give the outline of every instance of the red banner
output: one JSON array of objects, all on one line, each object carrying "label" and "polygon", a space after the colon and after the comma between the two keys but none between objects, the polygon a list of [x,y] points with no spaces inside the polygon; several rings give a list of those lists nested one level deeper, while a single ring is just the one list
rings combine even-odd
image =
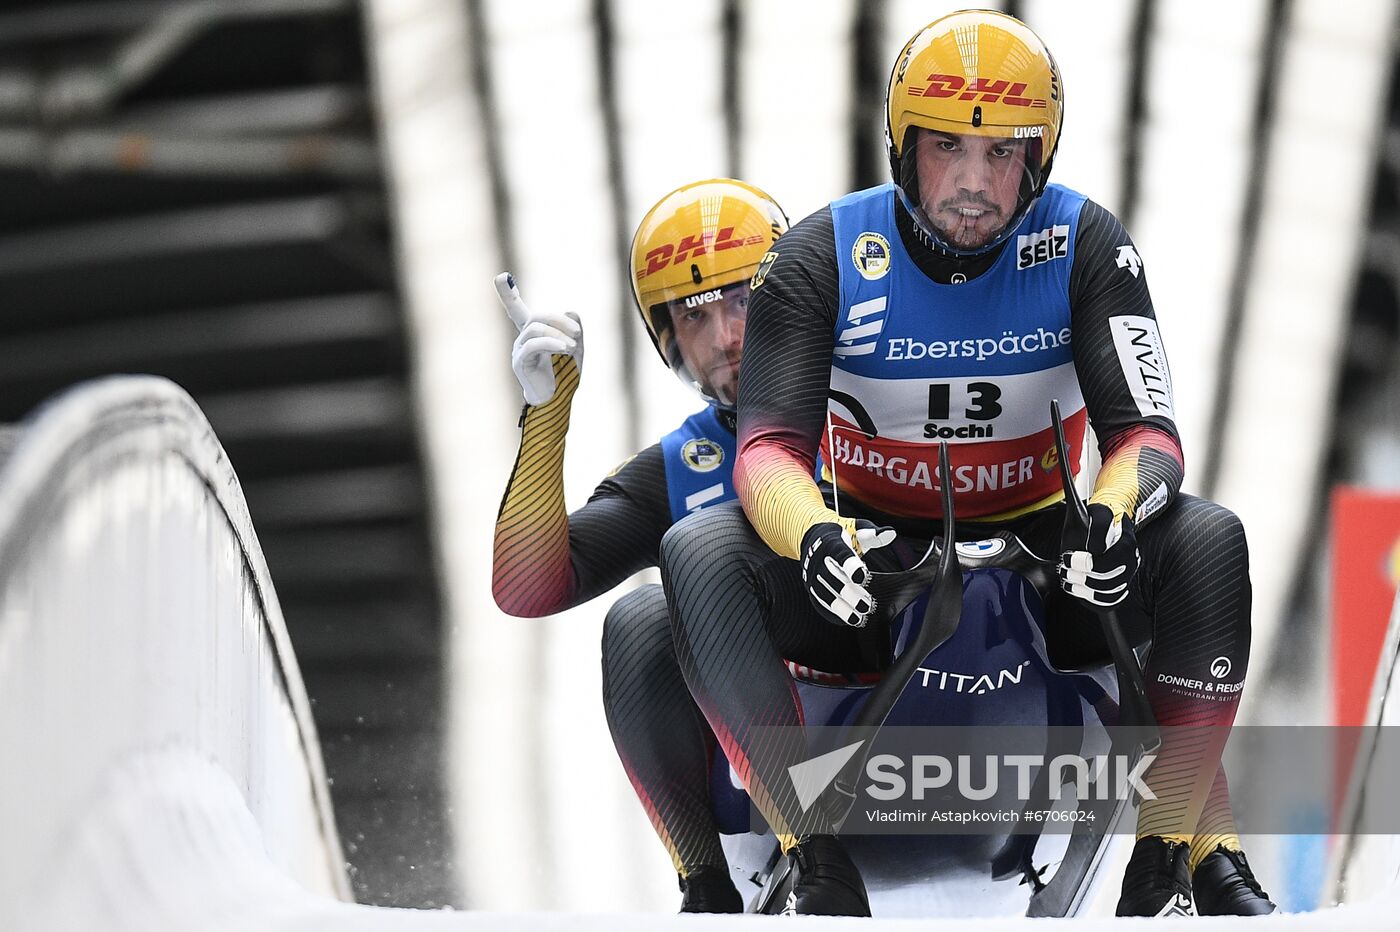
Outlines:
[{"label": "red banner", "polygon": [[1344,726],[1363,726],[1380,655],[1400,578],[1400,495],[1339,486],[1332,494],[1332,550],[1331,643],[1334,723]]}]

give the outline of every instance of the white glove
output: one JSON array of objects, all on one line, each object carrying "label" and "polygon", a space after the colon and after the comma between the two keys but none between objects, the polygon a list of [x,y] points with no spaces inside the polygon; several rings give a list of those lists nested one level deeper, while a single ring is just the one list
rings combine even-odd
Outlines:
[{"label": "white glove", "polygon": [[558,315],[531,312],[522,300],[513,276],[508,271],[495,276],[494,283],[499,300],[519,332],[512,348],[512,368],[522,388],[526,403],[532,406],[545,404],[553,397],[556,389],[552,360],[553,355],[572,355],[581,372],[584,351],[583,332],[579,316],[574,312]]}]

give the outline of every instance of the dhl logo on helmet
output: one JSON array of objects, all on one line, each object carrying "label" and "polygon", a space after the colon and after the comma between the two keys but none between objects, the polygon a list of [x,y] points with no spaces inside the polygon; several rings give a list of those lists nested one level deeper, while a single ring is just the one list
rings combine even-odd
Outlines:
[{"label": "dhl logo on helmet", "polygon": [[999,100],[1006,105],[1034,108],[1045,108],[1048,102],[1042,98],[1030,98],[1023,96],[1028,85],[1024,82],[1013,83],[1003,80],[976,78],[969,84],[963,76],[936,73],[928,76],[928,86],[921,89],[912,87],[909,95],[931,98],[950,98],[956,95],[959,100],[966,101],[978,100],[985,103],[995,103]]},{"label": "dhl logo on helmet", "polygon": [[740,238],[733,238],[734,230],[733,226],[723,228],[716,233],[708,232],[697,236],[689,234],[676,243],[664,244],[645,253],[646,266],[637,270],[636,275],[639,281],[651,274],[658,273],[668,266],[682,264],[687,258],[706,254],[711,248],[715,251],[760,244],[766,242],[766,238],[762,233]]}]

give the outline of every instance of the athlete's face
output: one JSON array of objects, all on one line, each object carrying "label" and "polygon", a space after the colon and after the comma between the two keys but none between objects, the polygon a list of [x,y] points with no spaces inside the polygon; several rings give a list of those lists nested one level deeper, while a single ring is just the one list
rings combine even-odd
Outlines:
[{"label": "athlete's face", "polygon": [[725,288],[674,302],[671,311],[676,343],[686,366],[708,395],[726,405],[733,405],[736,401],[740,362],[749,298],[748,282],[742,282]]},{"label": "athlete's face", "polygon": [[976,249],[989,243],[1005,226],[1015,212],[1025,173],[1025,141],[972,135],[956,135],[920,128],[915,131],[915,154],[921,206],[935,229],[948,243],[962,249]]}]

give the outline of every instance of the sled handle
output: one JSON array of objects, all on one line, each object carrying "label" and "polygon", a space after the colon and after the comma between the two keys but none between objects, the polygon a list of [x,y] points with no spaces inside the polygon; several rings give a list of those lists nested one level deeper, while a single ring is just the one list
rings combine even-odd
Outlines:
[{"label": "sled handle", "polygon": [[937,540],[931,540],[924,554],[915,565],[905,570],[890,572],[871,571],[868,588],[876,603],[870,621],[888,622],[897,616],[915,600],[933,587],[943,587],[942,580],[948,577],[950,568],[958,568],[955,556],[950,556],[953,546],[953,500],[951,484],[943,477],[950,475],[950,458],[947,442],[940,442],[938,474],[941,485],[941,499],[944,530],[941,556],[938,552],[939,544]]},{"label": "sled handle", "polygon": [[[902,693],[925,658],[952,635],[960,620],[963,594],[961,569],[956,556],[952,488],[947,478],[950,474],[950,460],[947,443],[939,443],[939,472],[942,488],[943,529],[942,548],[936,563],[929,558],[934,549],[932,543],[924,558],[911,572],[878,574],[888,582],[912,593],[897,610],[901,610],[927,588],[929,601],[922,624],[912,640],[886,670],[846,729],[843,744],[882,726]],[[843,824],[856,797],[856,786],[874,742],[866,741],[842,769],[832,784],[840,810],[831,813],[836,828]]]},{"label": "sled handle", "polygon": [[[1119,687],[1120,725],[1144,729],[1143,743],[1146,748],[1155,748],[1161,741],[1148,698],[1145,678],[1136,654],[1127,642],[1116,609],[1107,609],[1096,612],[1115,667]],[[1060,473],[1066,501],[1064,528],[1065,536],[1084,537],[1088,533],[1089,521],[1086,504],[1078,495],[1069,459],[1069,448],[1066,441],[1063,421],[1057,399],[1051,399],[1050,408]]]},{"label": "sled handle", "polygon": [[[960,619],[962,596],[961,570],[956,555],[951,483],[944,478],[942,482],[942,500],[944,529],[941,554],[933,569],[928,607],[922,624],[912,640],[883,674],[879,682],[852,722],[852,728],[881,727],[897,699],[924,659],[953,633]],[[939,475],[946,478],[949,474],[950,461],[947,442],[940,442],[939,447]],[[927,584],[921,581],[921,589]]]}]

